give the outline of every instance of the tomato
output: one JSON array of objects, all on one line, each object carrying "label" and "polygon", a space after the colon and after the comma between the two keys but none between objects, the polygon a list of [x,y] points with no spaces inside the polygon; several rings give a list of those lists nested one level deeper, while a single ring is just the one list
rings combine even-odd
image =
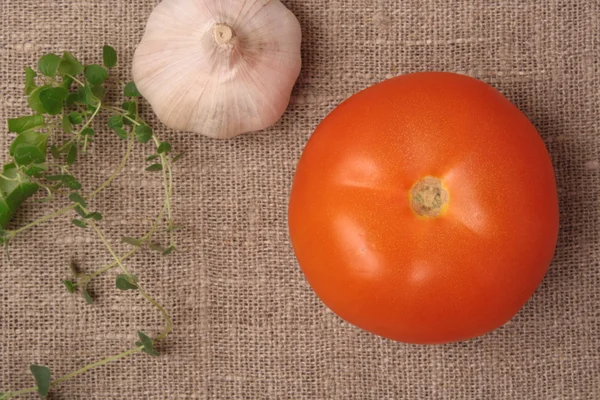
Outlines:
[{"label": "tomato", "polygon": [[404,75],[377,84],[354,95],[335,108],[319,125],[309,140],[297,165],[289,202],[289,233],[297,260],[308,282],[322,302],[343,319],[363,329],[384,337],[408,343],[434,344],[465,340],[485,334],[505,324],[522,308],[542,281],[554,254],[559,226],[557,193],[551,160],[543,142],[533,125],[514,105],[491,86],[474,78],[450,73],[429,72]]}]

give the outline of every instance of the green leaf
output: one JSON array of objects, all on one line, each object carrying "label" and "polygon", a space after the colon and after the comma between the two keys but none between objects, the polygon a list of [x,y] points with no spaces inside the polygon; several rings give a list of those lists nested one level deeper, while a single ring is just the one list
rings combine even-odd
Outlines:
[{"label": "green leaf", "polygon": [[175,247],[173,246],[168,247],[164,252],[163,250],[163,255],[170,255],[175,249]]},{"label": "green leaf", "polygon": [[159,352],[154,349],[154,343],[152,339],[142,332],[138,331],[138,335],[140,339],[140,340],[135,343],[136,346],[144,346],[143,351],[150,355],[154,356],[158,356]]},{"label": "green leaf", "polygon": [[100,100],[95,96],[90,85],[86,84],[82,89],[81,87],[82,93],[80,95],[83,103],[89,106],[93,107],[92,112],[98,104]]},{"label": "green leaf", "polygon": [[163,170],[163,168],[162,164],[156,163],[158,164],[153,164],[147,167],[145,170],[150,172],[161,171]]},{"label": "green leaf", "polygon": [[73,82],[74,81],[73,78],[69,77],[65,77],[61,83],[60,86],[68,90],[70,89]]},{"label": "green leaf", "polygon": [[137,118],[137,110],[136,103],[135,101],[131,101],[129,102],[125,102],[122,104],[122,108],[127,111],[127,115],[125,116],[128,118],[124,118],[124,124],[128,125],[132,125],[135,124],[131,121],[135,121]]},{"label": "green leaf", "polygon": [[72,124],[81,124],[83,121],[83,117],[81,113],[77,112],[71,112],[68,116],[69,119]]},{"label": "green leaf", "polygon": [[88,127],[84,129],[80,132],[80,135],[85,136],[93,136],[95,135],[95,131],[91,128]]},{"label": "green leaf", "polygon": [[92,297],[86,289],[85,288],[82,292],[82,295],[87,304],[93,304],[94,301]]},{"label": "green leaf", "polygon": [[103,62],[106,67],[111,68],[117,65],[117,54],[114,48],[106,44],[103,48]]},{"label": "green leaf", "polygon": [[93,213],[89,213],[87,216],[88,219],[93,219],[97,221],[99,221],[103,219],[103,217],[101,213],[97,212],[91,212]]},{"label": "green leaf", "polygon": [[131,275],[122,274],[117,276],[116,281],[116,287],[121,290],[136,290],[138,289],[136,276],[131,276]]},{"label": "green leaf", "polygon": [[171,160],[172,163],[175,163],[176,162],[183,157],[184,153],[185,152],[182,152],[174,156]]},{"label": "green leaf", "polygon": [[62,126],[63,132],[67,133],[68,134],[72,133],[72,124],[70,120],[68,115],[64,114],[62,118],[61,124]]},{"label": "green leaf", "polygon": [[55,159],[59,159],[60,157],[60,153],[58,147],[55,145],[51,145],[50,150],[51,154]]},{"label": "green leaf", "polygon": [[104,98],[105,94],[105,90],[104,86],[100,85],[94,85],[96,86],[92,86],[91,90],[94,96],[97,98],[102,100]]},{"label": "green leaf", "polygon": [[69,52],[64,52],[62,58],[58,67],[58,73],[63,76],[68,75],[75,76],[81,73],[84,69],[83,65]]},{"label": "green leaf", "polygon": [[115,128],[113,129],[117,135],[118,136],[122,139],[127,139],[128,135],[126,131],[122,128]]},{"label": "green leaf", "polygon": [[114,115],[116,116],[111,116],[108,121],[108,125],[111,129],[118,128],[122,128],[123,126],[123,117],[119,115]]},{"label": "green leaf", "polygon": [[78,227],[83,228],[87,228],[87,223],[84,221],[78,219],[74,219],[73,218],[72,223]]},{"label": "green leaf", "polygon": [[142,245],[142,241],[139,239],[128,237],[122,237],[121,240],[122,242],[136,247],[140,247]]},{"label": "green leaf", "polygon": [[5,227],[12,218],[17,210],[24,201],[36,193],[40,186],[31,181],[25,176],[21,175],[19,168],[14,163],[4,164],[0,178],[0,227]]},{"label": "green leaf", "polygon": [[63,102],[69,94],[66,88],[60,87],[55,87],[51,88],[46,88],[41,91],[39,95],[39,99],[47,113],[51,115],[56,115],[60,113],[63,107]]},{"label": "green leaf", "polygon": [[43,114],[47,113],[47,111],[43,105],[40,100],[40,95],[41,91],[52,87],[47,85],[45,85],[33,89],[28,97],[28,103],[29,107],[35,111],[35,112]]},{"label": "green leaf", "polygon": [[85,219],[88,218],[88,213],[79,205],[77,205],[74,209],[81,217]]},{"label": "green leaf", "polygon": [[24,173],[29,176],[39,177],[40,176],[42,172],[44,172],[48,170],[48,164],[44,163],[40,163],[38,164],[33,164],[28,167],[24,170]]},{"label": "green leaf", "polygon": [[62,282],[66,288],[69,293],[75,293],[77,289],[77,284],[74,282],[70,280],[63,280]]},{"label": "green leaf", "polygon": [[41,397],[46,397],[49,391],[51,382],[51,372],[48,367],[35,365],[30,365],[30,371],[34,376],[37,386],[37,390]]},{"label": "green leaf", "polygon": [[79,91],[74,93],[70,93],[68,94],[65,102],[67,107],[69,107],[69,108],[75,104],[76,103],[81,103],[82,101]]},{"label": "green leaf", "polygon": [[37,75],[37,74],[31,67],[27,67],[25,72],[26,76],[25,85],[25,95],[30,95],[33,90],[37,87],[35,83],[35,79]]},{"label": "green leaf", "polygon": [[84,74],[87,81],[94,85],[100,85],[108,78],[108,73],[107,69],[99,65],[90,65],[85,67]]},{"label": "green leaf", "polygon": [[66,159],[67,165],[71,165],[75,163],[77,159],[78,150],[77,145],[73,144],[74,145],[71,145],[67,153]]},{"label": "green leaf", "polygon": [[171,146],[168,142],[164,142],[164,141],[160,143],[157,149],[157,153],[160,154],[166,153],[170,151],[171,150]]},{"label": "green leaf", "polygon": [[168,250],[159,244],[154,242],[152,242],[149,244],[149,248],[154,251],[161,252],[159,253],[163,253]]},{"label": "green leaf", "polygon": [[57,55],[51,53],[41,57],[38,63],[38,69],[42,74],[53,78],[56,74],[61,60]]},{"label": "green leaf", "polygon": [[[61,175],[61,179],[60,179],[63,183],[64,185],[73,190],[79,190],[83,187],[82,186],[73,176],[69,175]],[[45,178],[48,179],[48,177]]]},{"label": "green leaf", "polygon": [[69,199],[75,203],[76,203],[85,208],[87,208],[87,204],[84,199],[80,194],[76,192],[72,192],[69,196]]},{"label": "green leaf", "polygon": [[158,154],[154,154],[146,158],[146,160],[147,162],[152,161],[160,157]]},{"label": "green leaf", "polygon": [[128,97],[137,97],[141,96],[134,82],[130,80],[126,85],[124,89],[124,95]]},{"label": "green leaf", "polygon": [[36,113],[35,115],[20,117],[21,118],[8,119],[8,131],[11,132],[19,133],[41,126],[45,124],[44,116]]},{"label": "green leaf", "polygon": [[25,131],[17,136],[17,137],[10,146],[9,153],[15,160],[18,165],[28,165],[32,163],[44,163],[46,159],[47,143],[47,136],[48,135],[33,131]]},{"label": "green leaf", "polygon": [[136,126],[134,131],[137,139],[140,143],[147,143],[152,137],[152,130],[149,126],[145,125],[141,124],[143,125],[138,125]]}]

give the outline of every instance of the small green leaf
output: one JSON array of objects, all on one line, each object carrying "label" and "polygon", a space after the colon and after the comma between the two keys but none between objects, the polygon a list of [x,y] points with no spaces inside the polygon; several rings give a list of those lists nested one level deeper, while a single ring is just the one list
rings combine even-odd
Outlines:
[{"label": "small green leaf", "polygon": [[139,341],[136,341],[135,345],[138,346],[143,346],[143,351],[150,355],[154,356],[158,356],[159,352],[154,349],[154,343],[152,339],[142,332],[138,331],[138,335],[140,339]]},{"label": "small green leaf", "polygon": [[154,154],[146,158],[146,160],[147,162],[152,161],[160,157],[158,154]]},{"label": "small green leaf", "polygon": [[44,116],[36,113],[35,115],[20,117],[21,118],[8,119],[8,131],[11,132],[19,133],[41,126],[45,124]]},{"label": "small green leaf", "polygon": [[41,397],[46,397],[49,391],[51,382],[51,372],[48,367],[35,365],[30,365],[30,371],[34,376],[37,386],[37,390]]},{"label": "small green leaf", "polygon": [[37,75],[37,74],[31,67],[27,67],[25,72],[26,76],[25,85],[25,95],[30,95],[33,90],[37,87],[35,83],[35,79]]},{"label": "small green leaf", "polygon": [[63,132],[67,133],[68,134],[72,133],[72,124],[70,120],[68,115],[64,114],[62,118],[61,124],[62,126]]},{"label": "small green leaf", "polygon": [[141,96],[134,82],[130,81],[126,85],[124,89],[124,95],[128,97],[137,97]]},{"label": "small green leaf", "polygon": [[103,217],[101,213],[97,212],[91,212],[93,213],[89,213],[86,218],[90,219],[94,219],[95,221],[99,221],[103,219]]},{"label": "small green leaf", "polygon": [[84,129],[80,132],[80,135],[85,136],[93,136],[95,135],[95,131],[91,128],[88,127]]},{"label": "small green leaf", "polygon": [[99,99],[103,99],[105,94],[105,90],[104,86],[100,85],[96,85],[91,88],[93,95]]},{"label": "small green leaf", "polygon": [[122,139],[127,139],[128,135],[126,131],[122,128],[115,128],[112,130],[114,130],[118,137],[119,137]]},{"label": "small green leaf", "polygon": [[145,125],[137,125],[134,130],[137,140],[141,143],[147,143],[152,137],[152,130],[149,126]]},{"label": "small green leaf", "polygon": [[116,287],[121,290],[137,290],[138,288],[137,283],[136,285],[137,280],[134,276],[122,274],[117,276],[116,281]]},{"label": "small green leaf", "polygon": [[61,60],[57,55],[51,53],[41,57],[38,63],[38,68],[40,72],[44,75],[51,77],[55,76]]},{"label": "small green leaf", "polygon": [[67,95],[67,99],[65,101],[65,105],[66,103],[67,107],[71,107],[76,103],[82,103],[81,98],[78,91],[75,93],[70,93]]},{"label": "small green leaf", "polygon": [[50,148],[51,155],[56,159],[59,159],[60,157],[60,153],[58,147],[56,145],[52,145]]},{"label": "small green leaf", "polygon": [[168,247],[164,252],[163,250],[163,255],[170,255],[175,249],[175,247],[173,246]]},{"label": "small green leaf", "polygon": [[68,116],[69,119],[72,124],[81,124],[83,121],[83,117],[81,113],[77,112],[71,112]]},{"label": "small green leaf", "polygon": [[74,208],[77,213],[83,218],[85,219],[88,218],[88,213],[79,205]]},{"label": "small green leaf", "polygon": [[73,190],[80,190],[82,186],[73,176],[69,175],[62,175],[60,180],[62,181],[64,185]]},{"label": "small green leaf", "polygon": [[90,107],[94,107],[89,110],[93,111],[96,108],[100,100],[95,96],[90,85],[86,84],[83,88],[79,88],[82,90],[82,94],[80,94],[80,96],[84,104],[88,105]]},{"label": "small green leaf", "polygon": [[70,165],[74,164],[77,159],[78,150],[77,145],[73,144],[74,145],[71,145],[67,153],[66,159],[67,165],[71,166]]},{"label": "small green leaf", "polygon": [[17,136],[11,145],[9,150],[9,154],[12,155],[18,165],[28,165],[32,163],[44,163],[46,159],[47,143],[47,136],[48,135],[33,131],[25,131]]},{"label": "small green leaf", "polygon": [[90,65],[85,67],[84,74],[88,82],[89,82],[93,85],[100,85],[107,79],[108,75],[108,71],[103,67],[99,65]]},{"label": "small green leaf", "polygon": [[92,297],[86,289],[85,288],[82,292],[82,295],[87,304],[93,304],[94,301]]},{"label": "small green leaf", "polygon": [[77,289],[77,284],[74,282],[70,280],[63,280],[62,282],[66,288],[69,293],[75,293]]},{"label": "small green leaf", "polygon": [[159,171],[163,170],[163,168],[162,164],[156,163],[158,164],[153,164],[147,167],[145,170],[151,172]]},{"label": "small green leaf", "polygon": [[106,44],[103,48],[103,62],[106,67],[111,68],[117,65],[117,54],[114,48]]},{"label": "small green leaf", "polygon": [[29,176],[40,177],[42,172],[44,172],[48,170],[48,164],[44,163],[35,164],[35,163],[27,167],[24,171],[24,173]]},{"label": "small green leaf", "polygon": [[73,218],[72,223],[78,227],[83,228],[87,228],[87,223],[84,221],[78,219],[74,219]]},{"label": "small green leaf", "polygon": [[121,240],[122,242],[136,247],[140,247],[142,245],[142,241],[139,239],[128,237],[122,237]]},{"label": "small green leaf", "polygon": [[185,152],[182,152],[174,156],[171,160],[172,163],[175,163],[176,162],[183,157],[184,153]]},{"label": "small green leaf", "polygon": [[74,81],[73,78],[69,77],[64,77],[62,82],[61,82],[60,86],[68,90],[70,89],[73,82]]},{"label": "small green leaf", "polygon": [[152,242],[149,244],[149,248],[154,251],[161,252],[159,253],[163,253],[168,250],[159,244],[154,242]]},{"label": "small green leaf", "polygon": [[69,94],[66,88],[60,87],[55,87],[51,88],[47,88],[42,90],[39,95],[39,99],[47,113],[51,115],[55,115],[60,113],[63,107],[63,102]]},{"label": "small green leaf", "polygon": [[38,113],[44,114],[48,112],[43,105],[40,100],[40,95],[41,91],[52,87],[47,85],[41,86],[36,88],[32,90],[28,97],[28,104],[31,109]]},{"label": "small green leaf", "polygon": [[58,73],[63,76],[68,75],[75,76],[79,74],[84,70],[83,66],[72,54],[68,52],[64,52],[62,58],[58,67]]},{"label": "small green leaf", "polygon": [[136,103],[135,101],[131,101],[129,102],[125,102],[122,104],[122,108],[126,111],[127,111],[126,118],[124,118],[124,124],[129,125],[133,125],[135,124],[131,121],[135,121],[137,118],[137,108]]},{"label": "small green leaf", "polygon": [[69,199],[75,203],[76,203],[85,208],[87,208],[87,204],[84,199],[80,194],[76,192],[73,192],[69,194]]},{"label": "small green leaf", "polygon": [[164,141],[160,143],[157,149],[157,153],[160,154],[166,153],[170,151],[171,150],[171,146],[168,142],[164,142]]},{"label": "small green leaf", "polygon": [[108,121],[108,125],[111,129],[118,128],[122,128],[123,126],[123,117],[119,115],[113,115],[115,116],[111,116]]}]

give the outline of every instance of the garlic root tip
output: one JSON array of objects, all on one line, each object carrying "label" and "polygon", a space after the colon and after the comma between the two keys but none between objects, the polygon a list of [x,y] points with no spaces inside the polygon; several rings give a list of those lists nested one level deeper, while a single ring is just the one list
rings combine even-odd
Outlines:
[{"label": "garlic root tip", "polygon": [[235,36],[235,32],[233,30],[229,25],[223,23],[219,23],[214,26],[213,30],[215,42],[220,45],[226,45],[230,43]]}]

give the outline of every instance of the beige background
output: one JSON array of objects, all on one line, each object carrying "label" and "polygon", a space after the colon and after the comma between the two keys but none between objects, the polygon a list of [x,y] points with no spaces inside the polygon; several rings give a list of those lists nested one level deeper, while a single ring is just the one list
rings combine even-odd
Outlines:
[{"label": "beige background", "polygon": [[[285,0],[301,22],[303,33],[303,71],[283,120],[267,131],[224,142],[166,130],[155,120],[153,126],[177,148],[189,152],[176,169],[175,213],[184,230],[177,235],[181,252],[166,259],[144,252],[128,264],[174,315],[176,330],[160,347],[165,355],[159,358],[138,355],[87,374],[56,389],[54,399],[600,399],[600,210],[599,206],[600,4],[597,0],[463,0]],[[324,308],[304,281],[290,247],[286,225],[287,199],[296,161],[316,124],[339,102],[358,90],[395,74],[428,70],[456,71],[471,75],[493,84],[525,112],[540,131],[553,157],[561,201],[561,232],[556,257],[543,284],[522,311],[507,326],[471,342],[432,347],[409,346],[374,337],[346,324]],[[161,325],[160,317],[133,293],[116,292],[112,275],[96,280],[92,287],[99,300],[91,307],[62,289],[69,259],[74,256],[85,270],[92,270],[110,259],[91,233],[72,228],[67,218],[58,219],[20,237],[12,244],[12,264],[2,258],[0,269],[0,391],[32,384],[27,368],[33,362],[50,366],[56,377],[100,357],[124,350],[134,342],[137,328],[154,334]],[[103,44],[116,46],[124,66],[128,65],[155,1],[98,1],[0,0],[0,154],[6,154],[9,139],[4,122],[27,111],[22,93],[24,66],[33,64],[44,52],[69,50],[87,62],[98,62]],[[123,177],[92,203],[108,217],[104,224],[117,247],[119,235],[143,233],[160,204],[160,178],[141,170],[148,150],[141,145]],[[108,132],[94,147],[80,173],[87,187],[93,187],[109,174],[125,147]],[[29,203],[15,222],[20,225],[56,207]],[[123,67],[121,77],[128,80],[129,70]]]}]

